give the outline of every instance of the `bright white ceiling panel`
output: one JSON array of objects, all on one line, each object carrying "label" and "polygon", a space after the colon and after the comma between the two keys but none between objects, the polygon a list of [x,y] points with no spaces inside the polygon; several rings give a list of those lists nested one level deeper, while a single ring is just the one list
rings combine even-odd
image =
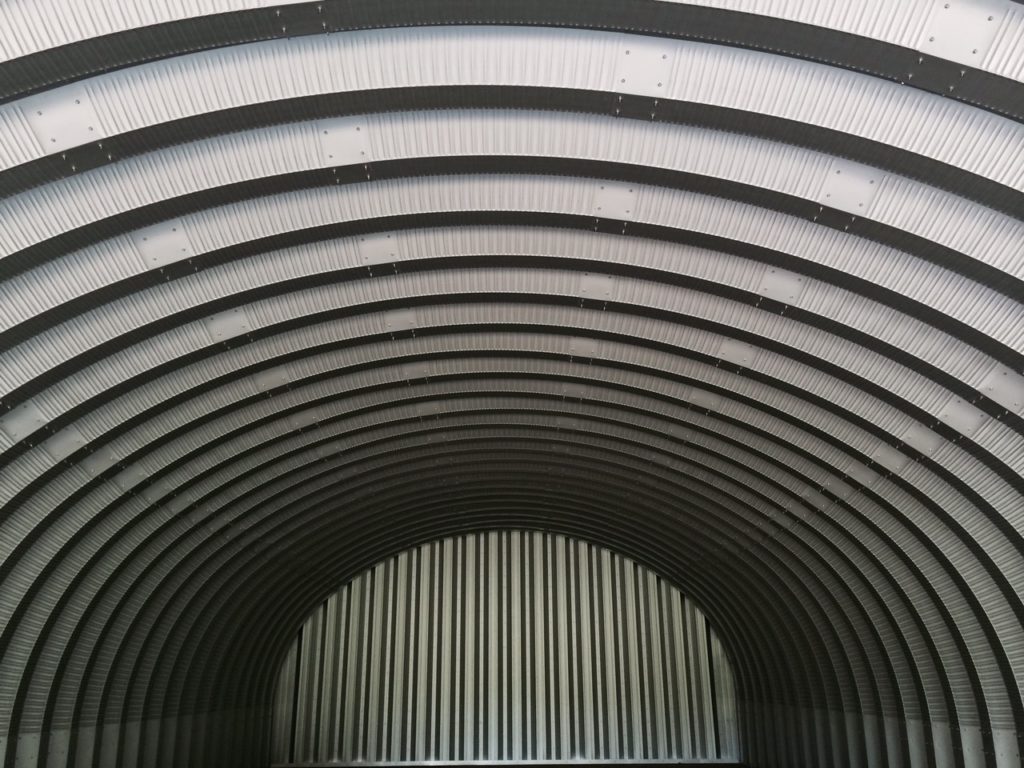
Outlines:
[{"label": "bright white ceiling panel", "polygon": [[[587,211],[597,182],[557,178],[516,176],[479,178],[447,177],[308,191],[233,206],[243,219],[230,221],[226,208],[183,219],[192,241],[225,247],[241,234],[257,236],[261,227],[268,227],[267,234],[290,229],[289,218],[309,225],[318,208],[324,224],[354,209],[378,215],[436,209],[434,199],[472,209],[500,209],[505,205],[580,213]],[[307,260],[268,255],[223,266],[160,286],[130,299],[131,306],[112,305],[94,310],[95,333],[86,315],[5,353],[0,373],[10,390],[42,373],[50,365],[108,336],[114,328],[147,321],[225,295],[225,290],[238,291],[298,275]],[[880,306],[824,287],[801,293],[800,305],[820,314],[837,317],[908,350],[953,373],[992,367],[987,357],[925,325]],[[645,218],[653,223],[688,224],[700,232],[718,217],[730,223],[726,231],[765,231],[765,217],[732,202],[646,188],[640,194]],[[764,267],[753,262],[723,258],[709,268],[735,262],[737,268],[727,281],[757,291]],[[781,216],[788,226],[784,230],[790,238],[801,226],[821,230],[808,223]],[[664,258],[652,253],[655,260],[630,262],[675,271]],[[320,270],[339,266],[336,247]],[[354,266],[360,261],[349,243],[346,260]],[[548,285],[522,285],[524,291],[546,290]],[[714,273],[693,272],[694,276],[722,280]],[[401,201],[403,208],[393,209],[396,199]],[[607,257],[622,260],[613,250]],[[976,318],[980,307],[970,307]],[[576,287],[566,291],[578,296]]]},{"label": "bright white ceiling panel", "polygon": [[[1019,188],[1024,186],[1023,164],[1009,161],[1024,154],[1024,125],[933,94],[869,76],[791,58],[701,43],[674,41],[592,31],[512,27],[439,27],[356,32],[253,43],[167,59],[101,75],[47,92],[54,98],[69,99],[71,91],[83,91],[110,136],[183,117],[271,100],[375,88],[442,85],[529,85],[631,93],[615,74],[626,44],[670,47],[674,71],[687,73],[665,82],[665,97],[758,112],[829,128],[900,147]],[[44,155],[24,113],[25,103],[17,101],[0,106],[0,142],[15,163]],[[444,66],[437,66],[436,50],[445,50]],[[214,80],[222,87],[205,87]]]},{"label": "bright white ceiling panel", "polygon": [[[459,155],[532,153],[646,165],[717,177],[828,202],[817,189],[842,169],[826,155],[774,143],[698,129],[575,115],[474,111],[373,116],[366,122],[381,144],[371,152],[374,159],[416,158],[431,153]],[[0,213],[8,223],[10,242],[21,232],[20,244],[49,235],[54,221],[64,218],[68,227],[120,213],[128,203],[124,191],[130,187],[132,204],[143,204],[251,178],[313,169],[319,164],[309,147],[317,126],[311,123],[240,134],[170,149],[39,188],[0,203]],[[743,213],[729,217],[734,224],[719,227],[715,233],[749,240],[818,260],[830,260],[849,270],[969,317],[983,328],[994,321],[978,310],[987,305],[978,298],[986,290],[946,273],[946,285],[956,280],[956,290],[948,291],[934,281],[900,274],[911,257],[855,237],[845,237],[804,221],[734,203],[713,203]],[[0,318],[9,325],[78,294],[75,285],[92,286],[186,259],[223,241],[200,227],[190,236],[184,219],[174,219],[129,235],[142,259],[118,253],[121,237],[92,246],[63,260],[58,271],[42,265],[36,280],[27,275],[1,287],[14,298],[0,303]],[[904,179],[895,184],[890,174],[883,185],[866,185],[874,202],[864,214],[965,252],[1024,278],[1024,263],[1017,257],[1019,241],[1024,240],[1024,224],[944,192]],[[651,191],[635,184],[604,181],[592,188],[590,201],[573,211],[613,219],[673,224],[673,219],[652,220]],[[362,262],[368,265],[393,262],[396,256],[377,238],[368,236]],[[377,183],[347,186],[336,194],[356,198],[379,187]],[[809,232],[817,242],[841,240],[847,247],[810,247]],[[789,226],[764,227],[765,215],[770,222],[792,222]],[[689,221],[689,228],[707,228],[701,222]],[[681,192],[684,199],[699,200],[703,197]]]},{"label": "bright white ceiling panel", "polygon": [[[83,0],[8,0],[4,5],[0,28],[0,62],[83,40],[167,22],[238,10],[286,6],[306,0],[182,0],[172,3],[138,3],[131,0],[107,0],[101,5]],[[847,3],[840,0],[775,0],[767,4],[764,0],[686,0],[687,4],[717,8],[816,26],[942,55],[944,40],[932,33],[943,23],[935,19],[935,5],[951,5],[945,0],[907,0],[897,3],[886,0],[867,0],[857,3]],[[984,11],[999,26],[999,34],[990,40],[983,57],[973,52],[972,46],[963,63],[1019,80],[1023,59],[1011,44],[1024,32],[1024,17],[1010,0],[989,0],[985,4],[961,1],[957,4]],[[958,49],[954,47],[948,57],[954,60]],[[51,23],[54,18],[65,20],[61,25]]]}]

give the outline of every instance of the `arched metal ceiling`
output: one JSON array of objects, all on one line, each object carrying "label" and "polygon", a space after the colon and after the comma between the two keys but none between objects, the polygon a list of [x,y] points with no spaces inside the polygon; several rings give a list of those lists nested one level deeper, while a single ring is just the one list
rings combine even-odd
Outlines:
[{"label": "arched metal ceiling", "polygon": [[737,669],[744,757],[750,765],[1019,765],[1024,719],[1024,256],[1024,8],[1011,2],[534,2],[106,3],[6,2],[0,22],[0,389],[0,546],[0,765],[253,765],[268,761],[268,699],[279,659],[311,606],[348,577],[411,544],[466,530],[528,525],[588,538],[651,565],[695,598],[718,628]]}]

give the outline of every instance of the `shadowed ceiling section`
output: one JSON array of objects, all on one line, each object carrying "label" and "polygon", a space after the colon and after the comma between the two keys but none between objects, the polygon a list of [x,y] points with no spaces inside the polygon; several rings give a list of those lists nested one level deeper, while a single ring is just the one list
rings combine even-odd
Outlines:
[{"label": "shadowed ceiling section", "polygon": [[411,548],[485,531],[533,530],[602,547],[655,573],[705,615],[733,668],[739,758],[749,766],[1021,767],[1024,704],[1024,6],[1003,0],[890,2],[567,0],[282,3],[200,0],[176,4],[50,0],[0,8],[0,767],[254,766],[271,763],[275,681],[302,624],[339,586]]}]

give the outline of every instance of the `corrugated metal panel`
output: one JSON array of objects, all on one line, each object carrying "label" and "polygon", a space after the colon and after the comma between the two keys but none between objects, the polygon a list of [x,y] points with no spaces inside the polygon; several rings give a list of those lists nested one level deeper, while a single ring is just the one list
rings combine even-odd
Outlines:
[{"label": "corrugated metal panel", "polygon": [[[265,254],[95,305],[76,322],[53,327],[0,357],[0,385],[33,384],[29,411],[6,412],[0,448],[27,449],[2,470],[0,764],[71,763],[69,734],[77,732],[77,763],[107,766],[251,763],[261,756],[258,711],[269,703],[273,670],[260,653],[287,649],[288,631],[324,589],[354,572],[335,553],[357,551],[365,540],[323,539],[321,560],[287,547],[327,522],[395,503],[395,524],[366,538],[401,537],[406,547],[427,516],[448,534],[474,517],[477,494],[488,487],[537,502],[554,530],[607,535],[677,578],[728,628],[744,701],[720,693],[715,668],[725,655],[688,603],[665,619],[678,646],[647,630],[665,611],[665,585],[587,546],[496,534],[472,551],[472,579],[444,563],[459,562],[454,539],[382,566],[307,623],[283,670],[274,740],[303,755],[573,757],[588,744],[596,755],[705,755],[741,714],[751,738],[744,744],[750,762],[827,764],[800,756],[794,704],[827,702],[833,712],[799,713],[834,735],[836,764],[880,765],[921,720],[944,751],[965,733],[965,765],[1003,747],[1004,733],[1022,717],[1017,699],[1023,681],[1019,589],[1023,468],[1015,416],[1000,416],[992,402],[1018,413],[1022,307],[970,282],[979,261],[1021,276],[1020,223],[952,195],[830,159],[842,180],[816,178],[826,166],[817,154],[743,138],[623,119],[476,111],[375,117],[357,143],[338,122],[330,135],[304,140],[309,123],[248,132],[149,154],[11,197],[0,207],[0,245],[10,251],[119,211],[236,180],[349,161],[438,152],[602,157],[762,184],[961,249],[967,255],[962,276],[812,222],[672,190],[512,176],[356,184],[361,188],[284,194],[194,213],[61,256],[5,284],[1,322],[8,326],[110,282],[263,234],[401,212],[453,210],[610,212],[629,220],[724,235],[822,263],[918,299],[1002,343],[1006,369],[932,325],[812,280],[768,279],[764,263],[636,240],[525,228],[401,233],[401,244],[359,240]],[[823,137],[822,126],[892,144],[1020,189],[1024,127],[949,98],[857,73],[729,46],[546,28],[387,29],[238,46],[134,66],[0,107],[0,164],[45,157],[53,179],[63,159],[56,152],[142,126],[256,102],[358,88],[493,83],[578,87],[658,98],[662,95],[802,121],[793,134]],[[339,266],[397,263],[426,253],[565,254],[623,267],[616,275],[558,267],[373,271],[374,278],[264,299],[237,312],[212,307],[204,318],[98,360],[74,357],[140,323],[295,276]],[[807,0],[735,0],[737,8],[881,35],[909,43],[933,22],[940,4],[916,0],[898,9]],[[44,47],[118,26],[205,11],[201,0],[122,18],[116,2],[82,20],[54,0],[4,7],[15,19],[0,39]],[[781,316],[709,293],[626,277],[630,269],[652,267],[760,292],[766,280],[788,306]],[[891,344],[926,363],[920,376],[878,351],[793,319],[790,309],[812,312]],[[239,349],[245,331],[386,299],[401,307],[261,338]],[[1005,71],[1020,65],[1014,7],[982,56]],[[743,339],[641,316],[648,307],[738,329]],[[160,365],[171,372],[100,405],[100,395]],[[602,621],[576,577],[607,594],[621,622]],[[842,382],[752,341],[851,372]],[[66,459],[134,419],[141,421],[72,467]],[[55,434],[33,428],[77,407],[79,421]],[[247,379],[244,368],[288,356],[284,372]],[[629,301],[638,311],[565,307],[575,300]],[[345,344],[344,354],[301,360],[315,343]],[[32,382],[73,360],[83,368],[58,382]],[[993,1],[943,3],[965,19]],[[553,583],[551,592],[526,567],[524,546]],[[615,665],[640,659],[640,675],[608,677]],[[549,303],[512,305],[490,300],[502,292]],[[470,729],[442,714],[484,712]],[[480,324],[508,324],[519,331],[481,332]],[[474,617],[468,634],[446,617]],[[183,355],[217,353],[178,369]],[[604,653],[606,669],[580,661]],[[461,305],[452,294],[488,297]]]},{"label": "corrugated metal panel", "polygon": [[[665,97],[762,112],[864,136],[982,173],[1011,185],[1020,171],[996,160],[1019,153],[1020,125],[957,102],[857,73],[790,58],[720,46],[598,32],[533,28],[460,27],[371,31],[277,40],[176,57],[95,77],[49,93],[84,91],[109,134],[122,133],[154,123],[255,102],[319,93],[416,85],[515,84],[632,92],[615,79],[616,66],[625,48],[671,50],[673,68],[665,85]],[[18,105],[0,106],[0,144],[20,148],[14,160],[46,154],[24,121],[3,118]],[[449,52],[440,66],[434,54],[439,48]],[[876,120],[873,116],[884,110],[892,119]],[[217,90],[203,87],[210,80],[222,84]],[[151,90],[162,94],[159,100],[147,97]]]},{"label": "corrugated metal panel", "polygon": [[[228,446],[218,452],[218,460],[224,460],[232,456],[237,449],[230,446]],[[262,434],[254,434],[249,437],[257,441],[273,435],[275,430],[271,429]],[[747,419],[751,418],[749,414],[738,414],[739,418]],[[809,449],[813,450],[817,450],[813,445],[809,445]],[[742,434],[737,432],[737,437],[742,438]],[[614,412],[609,412],[609,415],[614,416]],[[773,450],[769,445],[766,450]],[[652,425],[657,427],[656,423]]]},{"label": "corrugated metal panel", "polygon": [[[525,201],[534,189],[534,206],[541,208],[557,205],[553,200],[566,195],[583,199],[595,182],[510,177],[484,181],[463,179],[421,180],[408,186],[401,184],[381,185],[374,195],[373,204],[387,205],[386,200],[389,194],[422,193],[424,199],[416,207],[421,210],[432,210],[444,205],[434,200],[441,197],[466,196],[466,207],[496,207],[506,203],[491,202],[487,197],[494,197],[499,187],[523,200],[514,202],[514,206],[530,207]],[[171,306],[198,301],[197,296],[212,295],[223,290],[211,286],[252,287],[258,285],[262,277],[260,268],[268,259],[255,260],[247,269],[243,264],[220,268],[200,279],[176,281],[169,287],[149,290],[145,295],[153,300],[160,298]],[[935,348],[936,331],[907,318],[902,318],[899,324],[888,323],[879,328],[878,333],[887,335],[894,345],[908,346],[923,356],[939,356],[933,362],[942,369],[948,368],[948,362],[952,356],[960,366],[969,367],[972,359],[990,364],[965,345],[954,342],[955,355]],[[11,376],[21,373],[21,382],[42,372],[48,348],[62,361],[72,348],[82,344],[81,338],[74,337],[87,331],[85,326],[74,334],[59,328],[9,352]],[[747,211],[726,201],[710,202],[695,196],[674,193],[661,199],[654,223],[678,221],[680,211],[686,209],[688,203],[705,208],[732,207],[714,212],[723,218],[723,227],[737,225],[736,216],[745,221],[754,215],[754,210]],[[842,349],[834,349],[832,356],[845,350],[847,357],[840,364],[847,366],[863,363],[865,358],[874,359],[891,371],[899,371],[895,375],[904,379],[901,388],[918,399],[923,386],[937,392],[935,385],[924,384],[922,377],[904,373],[905,369],[866,352],[855,345],[846,344]],[[324,294],[372,290],[374,299],[389,295],[383,288],[398,284],[396,279],[377,278],[372,281],[357,281],[337,289],[322,289],[316,292]],[[289,300],[285,298],[269,302],[280,308],[273,314],[282,317],[309,300],[308,293]],[[820,340],[820,348],[832,347],[834,335],[824,332],[808,334]],[[841,312],[833,307],[832,311],[860,322],[871,322],[871,314]],[[155,311],[141,296],[135,302],[137,312],[148,317]],[[920,334],[912,339],[914,343],[910,345],[897,334],[910,328],[920,328]],[[132,316],[119,311],[108,321],[116,327],[117,321],[128,322]],[[705,296],[695,296],[695,305],[719,303],[717,299]],[[261,212],[254,211],[250,226],[257,227],[259,212],[269,214],[273,206],[269,204]],[[111,309],[96,310],[95,322],[100,323],[110,315]],[[798,227],[800,223],[786,216],[786,226]],[[674,291],[662,287],[659,294],[668,297]],[[263,302],[253,308],[259,314],[268,303]],[[709,305],[707,313],[721,312],[721,306],[713,309]],[[579,204],[569,211],[581,212],[585,209]],[[533,290],[543,289],[539,281],[534,281]],[[824,312],[830,308],[823,302],[819,309]],[[511,281],[507,287],[517,288],[516,281]],[[752,310],[752,317],[765,314]],[[1010,333],[1010,327],[1004,324],[1004,333]],[[212,275],[218,275],[221,279],[209,280]],[[760,317],[761,322],[768,323],[768,318]],[[330,214],[324,211],[325,222]],[[754,271],[752,262],[747,271]],[[808,292],[809,301],[815,292]],[[872,305],[865,302],[861,309]],[[104,336],[98,334],[95,343]],[[719,231],[717,225],[712,231]],[[659,303],[670,304],[667,300]]]},{"label": "corrugated metal panel", "polygon": [[[732,387],[740,386],[740,391],[760,399],[764,399],[769,392],[760,385],[753,386],[732,375],[697,366],[689,369],[686,374],[703,378],[707,378],[721,386]],[[803,386],[811,387],[814,382],[809,372],[797,370],[777,373],[776,369],[784,369],[793,366],[780,357],[778,364],[766,369],[784,378],[789,377]],[[132,440],[136,449],[145,444],[145,435],[152,435],[154,431],[163,432],[170,428],[170,424],[161,426],[172,416],[168,415],[136,432],[138,439]],[[777,398],[764,400],[775,403],[775,407],[787,412],[799,408],[793,397]],[[187,411],[173,417],[173,422],[176,427],[199,418],[199,412]],[[829,414],[823,414],[814,419],[822,428],[826,428],[834,417]],[[659,355],[657,361],[651,360],[650,365],[658,366],[673,362],[674,358]],[[127,414],[115,414],[115,421],[109,421],[106,429],[117,424],[119,419],[127,418]],[[286,407],[290,399],[275,398],[276,408]],[[834,399],[839,397],[838,392],[824,390],[824,394]],[[652,382],[644,382],[643,386],[657,386]],[[768,355],[762,358],[767,362],[773,355]],[[210,407],[207,403],[203,408],[205,412]],[[678,369],[678,359],[673,367]],[[127,451],[118,453],[127,455]]]},{"label": "corrugated metal panel", "polygon": [[[607,118],[535,113],[457,111],[367,117],[365,128],[383,145],[370,160],[452,154],[540,154],[563,157],[583,157],[676,169],[741,181],[814,200],[828,166],[827,156],[749,137],[723,136],[715,131]],[[249,178],[317,167],[309,145],[316,124],[305,124],[237,134],[164,150],[72,177],[0,203],[0,211],[15,229],[21,218],[49,224],[66,210],[78,218],[64,223],[68,227],[171,196]],[[864,214],[964,251],[1013,273],[1019,272],[1017,261],[1007,254],[1007,244],[1020,239],[1021,225],[976,205],[909,180],[885,184]],[[790,218],[775,213],[772,227],[750,225],[753,208],[728,204],[704,226],[719,228],[726,219],[751,242],[789,242],[789,250],[810,259],[837,259],[833,248],[819,253],[810,247],[810,240],[830,239],[856,251],[858,257],[838,262],[841,268],[892,286],[932,303],[955,277],[891,249],[802,222],[797,230],[781,224]],[[119,240],[92,245],[83,252],[100,251],[105,266],[101,272],[75,255],[67,259],[56,281],[52,269],[41,268],[35,279],[20,278],[17,286],[24,305],[11,306],[9,323],[58,303],[100,282],[109,282],[152,267]],[[880,250],[889,267],[881,274],[867,268],[866,260]],[[198,230],[192,235],[200,252],[214,246]],[[905,211],[927,208],[931,216],[911,215]],[[123,196],[127,176],[132,178],[132,195]],[[899,280],[909,262],[913,272]],[[971,296],[957,294],[958,301],[967,302]],[[994,319],[978,318],[984,328]],[[653,212],[645,211],[640,218],[648,221]]]},{"label": "corrugated metal panel", "polygon": [[[231,11],[290,4],[303,0],[193,0],[149,6],[121,0],[108,2],[96,9],[75,0],[48,0],[44,2],[10,2],[4,7],[3,34],[0,38],[0,60],[7,60],[88,39],[147,26]],[[929,12],[938,0],[913,0],[894,7],[885,0],[872,0],[855,5],[811,0],[789,0],[766,3],[761,0],[699,0],[690,4],[754,14],[816,26],[880,40],[908,48],[919,48],[929,21]],[[983,9],[992,8],[1000,13],[998,35],[980,60],[970,60],[973,66],[1007,77],[1022,79],[1022,66],[1014,45],[1024,33],[1024,15],[1009,2],[989,2]]]},{"label": "corrugated metal panel", "polygon": [[[286,401],[282,401],[278,403],[278,407],[284,406],[288,403]],[[823,418],[825,419],[821,422],[822,426],[824,426],[828,424],[827,418]],[[785,403],[779,403],[783,406],[784,406]],[[188,417],[186,414],[185,416],[186,420]],[[740,415],[738,416],[742,416],[744,415]]]},{"label": "corrugated metal panel", "polygon": [[[819,374],[813,374],[808,371],[792,371],[779,374],[784,378],[790,378],[801,386],[816,389],[818,380],[824,378]],[[700,344],[694,345],[698,350],[714,354],[721,343],[714,334],[698,334],[701,339],[708,338]],[[158,424],[152,424],[137,433],[138,439],[135,445],[140,446],[151,437],[155,429],[161,431]],[[769,371],[784,368],[783,360],[772,366],[768,365],[775,355],[764,352],[759,359],[758,369],[764,364]],[[779,402],[781,408],[794,413],[801,413],[801,410],[790,396]],[[814,421],[819,422],[821,428],[828,429],[828,423],[836,417],[829,414],[820,414]],[[731,387],[743,383],[730,373],[720,384]],[[746,387],[750,395],[760,399],[764,397],[763,387],[759,385],[752,388]],[[199,413],[189,412],[182,412],[177,420],[183,418],[186,422],[198,419]],[[718,375],[710,371],[703,371],[697,375],[702,379]],[[782,337],[793,342],[794,332],[783,330]],[[279,408],[287,406],[289,398],[279,399],[275,401]],[[872,420],[878,415],[870,410],[863,415]],[[773,319],[772,323],[784,325],[789,323],[784,319]],[[674,300],[666,296],[665,303],[671,306]],[[118,423],[119,417],[108,423],[112,426]],[[242,426],[243,422],[235,422],[231,428]],[[836,399],[837,392],[833,391],[830,395],[831,399]],[[160,463],[151,465],[153,470],[159,469]],[[872,408],[882,408],[879,403],[874,403]],[[733,323],[739,319],[733,315]],[[848,367],[855,368],[851,361]],[[1013,510],[1008,510],[1008,514],[1014,514]],[[898,380],[905,382],[905,376]],[[807,413],[816,413],[815,409]],[[190,445],[190,450],[197,445]]]},{"label": "corrugated metal panel", "polygon": [[[905,0],[894,7],[888,0],[864,0],[857,5],[817,0],[697,0],[694,4],[810,24],[886,41],[906,47],[912,47],[917,43],[920,30],[926,19],[931,0]],[[682,2],[685,0],[664,0],[668,2]]]},{"label": "corrugated metal panel", "polygon": [[674,587],[632,561],[585,542],[538,532],[494,532],[433,542],[386,561],[332,594],[303,625],[281,669],[274,701],[274,761],[553,760],[736,758],[737,752],[735,693],[731,667],[704,615]]},{"label": "corrugated metal panel", "polygon": [[[0,37],[0,59],[6,60],[91,38],[150,25],[230,11],[267,6],[280,6],[298,0],[180,0],[174,3],[138,4],[128,0],[110,0],[95,8],[78,0],[37,0],[33,2],[10,0],[4,6],[3,33]],[[767,9],[757,0],[702,1],[701,5],[764,14],[870,36],[906,45],[916,42],[916,35],[904,33],[908,18],[921,21],[923,9],[927,9],[928,0],[916,0],[898,14],[882,13],[889,10],[881,0],[864,3],[864,11],[804,1],[779,4]]]}]

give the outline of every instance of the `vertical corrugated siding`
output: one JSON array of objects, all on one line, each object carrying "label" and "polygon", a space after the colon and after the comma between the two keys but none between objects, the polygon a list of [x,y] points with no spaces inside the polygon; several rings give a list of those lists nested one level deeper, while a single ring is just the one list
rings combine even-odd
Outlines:
[{"label": "vertical corrugated siding", "polygon": [[540,532],[492,532],[442,540],[413,549],[376,566],[331,595],[303,625],[282,666],[275,699],[273,734],[275,762],[736,758],[738,748],[733,678],[725,653],[702,613],[672,586],[635,562],[585,542]]}]

